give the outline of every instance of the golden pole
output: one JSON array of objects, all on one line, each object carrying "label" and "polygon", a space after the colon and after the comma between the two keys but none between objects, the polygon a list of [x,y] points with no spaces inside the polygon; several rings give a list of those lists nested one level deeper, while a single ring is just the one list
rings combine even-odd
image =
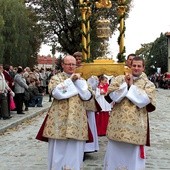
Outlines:
[{"label": "golden pole", "polygon": [[83,57],[86,61],[87,59],[87,53],[86,52],[87,48],[87,44],[86,35],[87,33],[85,21],[86,21],[86,15],[87,7],[83,7],[85,8],[79,8],[81,9],[82,21],[82,33],[83,31],[82,36],[82,43],[83,47],[82,51]]},{"label": "golden pole", "polygon": [[124,35],[125,37],[124,32],[124,26],[125,28],[124,23],[124,15],[126,11],[126,6],[122,3],[125,3],[125,0],[118,0],[118,2],[120,5],[118,7],[118,13],[121,18],[120,21],[120,26],[119,30],[120,34],[120,40],[119,49],[119,53],[122,54],[124,53]]},{"label": "golden pole", "polygon": [[[83,47],[82,51],[83,57],[86,61],[89,57],[90,59],[90,22],[89,18],[91,14],[91,7],[89,6],[90,2],[89,0],[83,1],[85,0],[79,0],[80,7],[82,19],[82,43]],[[110,0],[98,0],[100,1],[95,3],[97,8],[111,8],[112,4]],[[86,23],[87,21],[87,25]]]},{"label": "golden pole", "polygon": [[90,49],[90,22],[89,18],[91,14],[91,9],[92,8],[88,7],[88,11],[86,17],[87,17],[86,20],[88,20],[87,25],[87,34],[88,32],[87,39],[87,49],[88,53],[87,54],[87,58],[89,59],[91,54]]}]

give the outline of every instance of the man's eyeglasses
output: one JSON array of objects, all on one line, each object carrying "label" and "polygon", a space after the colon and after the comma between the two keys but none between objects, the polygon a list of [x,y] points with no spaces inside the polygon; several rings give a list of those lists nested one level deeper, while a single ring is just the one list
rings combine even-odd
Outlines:
[{"label": "man's eyeglasses", "polygon": [[63,63],[64,65],[69,66],[76,66],[76,64],[68,63]]}]

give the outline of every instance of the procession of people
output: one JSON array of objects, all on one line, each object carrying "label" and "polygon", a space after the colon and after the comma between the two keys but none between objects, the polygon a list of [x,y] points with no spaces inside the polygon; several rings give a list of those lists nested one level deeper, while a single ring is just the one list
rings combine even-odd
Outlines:
[{"label": "procession of people", "polygon": [[[48,142],[48,169],[63,170],[83,170],[83,162],[85,159],[85,153],[97,152],[100,148],[98,141],[99,137],[105,135],[108,139],[108,143],[106,147],[106,153],[103,159],[104,163],[104,170],[122,169],[133,170],[145,170],[145,146],[150,146],[149,131],[149,123],[148,112],[151,112],[155,110],[155,85],[149,80],[144,72],[145,67],[145,63],[143,59],[137,56],[132,57],[129,67],[130,71],[116,77],[112,77],[109,81],[107,75],[92,76],[87,80],[83,79],[80,73],[76,73],[76,68],[81,67],[81,58],[78,56],[78,65],[75,58],[82,53],[76,53],[76,57],[69,55],[67,55],[63,58],[62,63],[63,72],[58,73],[51,78],[48,86],[53,98],[52,104],[36,137],[36,139]],[[70,156],[70,152],[74,152],[74,155]]]},{"label": "procession of people", "polygon": [[[144,74],[145,64],[144,60],[134,54],[128,54],[125,66],[124,75],[115,76],[103,74],[101,75],[93,75],[86,80],[82,78],[81,73],[77,73],[76,69],[82,66],[83,57],[81,52],[75,52],[73,56],[69,55],[64,56],[61,63],[62,71],[54,72],[54,71],[35,68],[31,69],[29,67],[23,68],[19,65],[15,70],[12,66],[6,65],[0,65],[0,96],[1,108],[0,117],[4,120],[12,118],[11,111],[15,111],[19,114],[24,114],[31,107],[43,107],[42,103],[44,94],[49,94],[49,102],[53,102],[36,137],[37,139],[48,142],[48,169],[63,170],[79,170],[83,168],[83,162],[86,158],[86,154],[100,151],[99,136],[106,136],[108,139],[104,161],[104,170],[123,169],[121,168],[132,170],[145,169],[145,146],[150,146],[149,131],[149,123],[148,112],[155,111],[155,94],[156,84]],[[74,152],[74,156],[70,157],[70,152]],[[169,74],[165,75],[167,81]]]},{"label": "procession of people", "polygon": [[[5,65],[4,68],[0,64],[0,83],[1,119],[6,120],[12,118],[10,111],[14,110],[19,114],[26,114],[22,111],[28,111],[29,107],[42,107],[43,95],[49,94],[49,102],[52,102],[51,106],[48,111],[43,123],[36,137],[39,140],[48,142],[48,170],[83,170],[83,163],[86,159],[86,155],[100,150],[99,140],[100,136],[105,136],[109,139],[106,148],[105,158],[103,158],[104,170],[120,169],[135,170],[139,169],[144,170],[146,157],[145,150],[145,146],[150,146],[149,131],[149,121],[148,112],[154,111],[156,107],[155,104],[155,84],[148,78],[144,72],[145,66],[144,60],[134,54],[130,54],[127,58],[124,75],[115,76],[102,74],[97,76],[93,75],[86,80],[82,78],[81,73],[77,73],[76,69],[82,66],[82,52],[75,52],[73,56],[69,55],[64,56],[61,63],[62,71],[54,72],[36,68],[32,69],[28,67],[24,69],[20,66],[14,69],[12,66]],[[14,108],[11,110],[11,95],[13,100]],[[70,156],[73,151],[74,155]]]}]

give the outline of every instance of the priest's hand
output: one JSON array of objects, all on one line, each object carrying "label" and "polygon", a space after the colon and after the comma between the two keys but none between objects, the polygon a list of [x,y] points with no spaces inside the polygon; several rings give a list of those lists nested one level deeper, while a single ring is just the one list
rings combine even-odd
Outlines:
[{"label": "priest's hand", "polygon": [[129,88],[133,83],[133,75],[129,73],[128,72],[125,76],[125,81],[127,84]]},{"label": "priest's hand", "polygon": [[81,74],[79,73],[73,73],[70,78],[71,78],[71,79],[73,82],[76,81],[76,80],[81,78]]}]

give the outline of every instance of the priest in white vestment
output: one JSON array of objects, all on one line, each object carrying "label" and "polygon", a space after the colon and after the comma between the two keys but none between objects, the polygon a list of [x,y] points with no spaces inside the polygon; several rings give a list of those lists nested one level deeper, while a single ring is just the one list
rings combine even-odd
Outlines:
[{"label": "priest in white vestment", "polygon": [[47,114],[45,122],[44,121],[43,137],[48,139],[48,170],[79,170],[83,169],[83,159],[85,142],[88,140],[88,133],[87,118],[86,111],[84,105],[84,101],[91,99],[92,94],[88,87],[87,82],[77,73],[75,73],[76,65],[76,59],[72,56],[65,56],[62,63],[63,72],[55,75],[51,78],[49,85],[49,89],[54,99],[50,108]]},{"label": "priest in white vestment", "polygon": [[105,97],[108,102],[116,102],[110,115],[107,130],[108,143],[104,160],[104,170],[145,170],[145,150],[144,146],[150,146],[149,135],[149,123],[148,112],[155,111],[155,87],[153,83],[149,81],[145,73],[143,73],[144,69],[144,60],[139,57],[134,57],[132,61],[131,68],[132,72],[125,75],[118,76],[113,80],[109,86],[108,91],[108,95]]}]

